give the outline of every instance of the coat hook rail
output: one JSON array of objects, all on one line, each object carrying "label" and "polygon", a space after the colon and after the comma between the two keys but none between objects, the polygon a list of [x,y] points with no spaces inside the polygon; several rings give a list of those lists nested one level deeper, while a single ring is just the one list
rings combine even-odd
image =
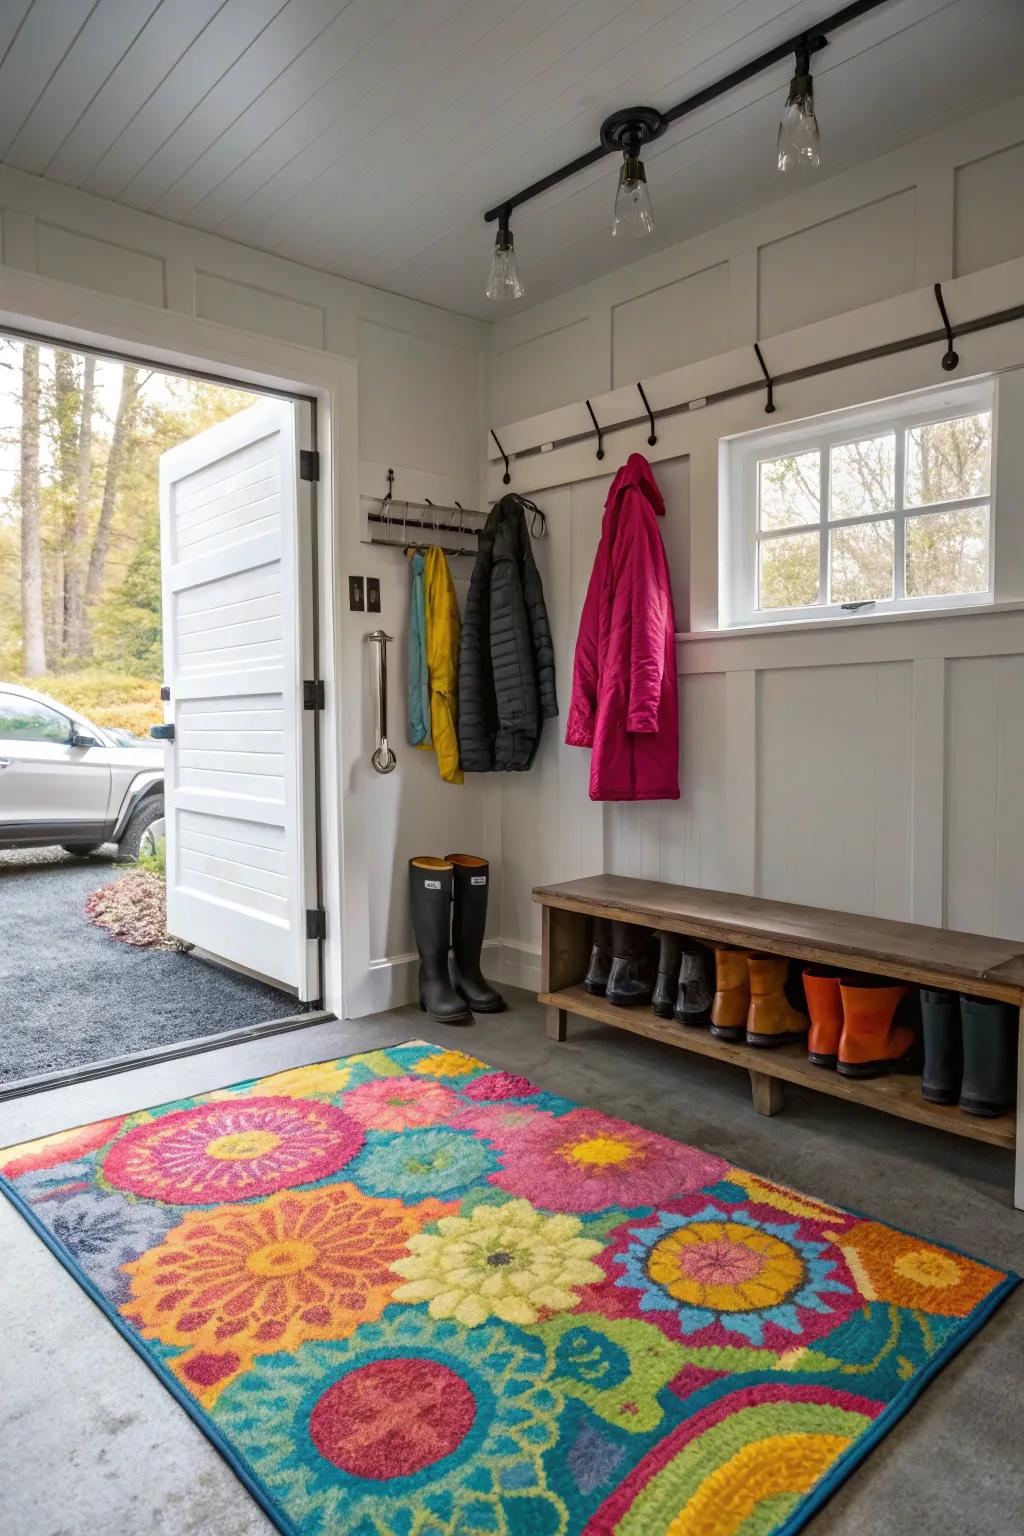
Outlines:
[{"label": "coat hook rail", "polygon": [[642,382],[638,381],[637,386],[638,390],[649,420],[650,431],[647,440],[649,446],[655,446],[657,442],[657,436],[655,428],[655,417],[644,389]]},{"label": "coat hook rail", "polygon": [[947,349],[941,360],[941,366],[946,371],[954,371],[959,363],[959,355],[954,347],[954,334],[948,314],[942,291],[941,283],[934,283],[934,293],[944,327],[947,344]]},{"label": "coat hook rail", "polygon": [[593,423],[597,438],[597,448],[595,456],[598,461],[603,460],[604,456],[603,441],[603,432],[598,422],[590,401],[588,398],[585,403]]},{"label": "coat hook rail", "polygon": [[774,388],[774,382],[768,370],[759,345],[755,341],[754,350],[766,383],[766,395],[765,414],[774,413],[776,409],[773,396]]},{"label": "coat hook rail", "polygon": [[497,446],[504,463],[505,468],[503,478],[503,484],[508,485],[511,481],[509,462],[509,458],[503,449],[499,439],[493,429],[490,429],[490,434],[494,440]]}]

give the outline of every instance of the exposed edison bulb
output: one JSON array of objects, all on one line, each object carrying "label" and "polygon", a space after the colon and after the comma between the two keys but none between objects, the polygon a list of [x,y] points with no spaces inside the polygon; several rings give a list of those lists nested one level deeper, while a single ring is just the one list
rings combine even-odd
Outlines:
[{"label": "exposed edison bulb", "polygon": [[616,193],[612,228],[611,232],[613,236],[637,238],[651,234],[655,228],[655,221],[643,163],[638,156],[627,151],[624,155]]},{"label": "exposed edison bulb", "polygon": [[513,301],[522,298],[526,291],[519,275],[512,234],[506,224],[500,224],[496,238],[486,290],[486,298],[498,302]]},{"label": "exposed edison bulb", "polygon": [[820,135],[814,108],[813,80],[809,72],[798,70],[792,80],[779,127],[777,146],[777,165],[780,172],[786,173],[817,168],[820,164]]}]

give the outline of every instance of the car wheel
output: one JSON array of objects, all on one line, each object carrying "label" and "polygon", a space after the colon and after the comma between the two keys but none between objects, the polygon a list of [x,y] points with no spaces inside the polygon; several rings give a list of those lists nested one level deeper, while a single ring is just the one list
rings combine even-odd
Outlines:
[{"label": "car wheel", "polygon": [[154,795],[145,800],[132,815],[119,842],[117,857],[120,862],[132,862],[137,861],[146,835],[150,828],[164,817],[164,800],[162,795]]},{"label": "car wheel", "polygon": [[77,843],[61,845],[64,851],[69,854],[75,856],[85,857],[97,852],[101,844]]}]

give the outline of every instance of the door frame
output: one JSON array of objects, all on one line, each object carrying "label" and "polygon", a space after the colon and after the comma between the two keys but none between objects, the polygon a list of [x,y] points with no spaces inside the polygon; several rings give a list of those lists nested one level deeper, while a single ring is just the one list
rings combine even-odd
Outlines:
[{"label": "door frame", "polygon": [[322,967],[324,1009],[344,1018],[353,965],[359,967],[363,923],[347,945],[350,911],[358,912],[358,903],[346,901],[346,839],[360,841],[354,817],[346,817],[343,793],[347,740],[358,737],[359,690],[339,688],[341,677],[360,678],[360,657],[347,655],[342,623],[343,569],[359,541],[358,419],[357,368],[356,360],[240,331],[175,311],[158,310],[54,280],[5,269],[0,331],[45,345],[59,344],[94,354],[289,397],[312,406],[312,427],[321,470],[314,503],[317,552],[319,671],[325,687],[325,709],[319,713],[320,760],[318,764],[322,901],[327,914]]}]

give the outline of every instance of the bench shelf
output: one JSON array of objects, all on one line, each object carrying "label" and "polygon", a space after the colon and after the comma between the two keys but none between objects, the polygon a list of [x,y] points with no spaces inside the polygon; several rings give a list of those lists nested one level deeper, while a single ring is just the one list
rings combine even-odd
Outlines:
[{"label": "bench shelf", "polygon": [[1014,1113],[990,1119],[969,1116],[954,1106],[933,1105],[921,1096],[919,1076],[896,1074],[868,1080],[849,1079],[811,1065],[802,1045],[767,1049],[716,1040],[707,1030],[690,1028],[657,1017],[647,1007],[622,1008],[587,993],[581,984],[589,958],[593,916],[677,931],[708,943],[729,943],[788,956],[795,960],[844,967],[1008,1002],[1019,1008],[1024,1004],[1024,947],[1003,940],[729,894],[617,876],[597,876],[535,888],[534,899],[543,906],[542,988],[538,1000],[548,1008],[548,1032],[553,1039],[564,1039],[570,1013],[744,1068],[750,1075],[755,1107],[765,1115],[782,1109],[782,1085],[787,1081],[967,1138],[1018,1151],[1017,1205],[1024,1207],[1024,1162]]}]

